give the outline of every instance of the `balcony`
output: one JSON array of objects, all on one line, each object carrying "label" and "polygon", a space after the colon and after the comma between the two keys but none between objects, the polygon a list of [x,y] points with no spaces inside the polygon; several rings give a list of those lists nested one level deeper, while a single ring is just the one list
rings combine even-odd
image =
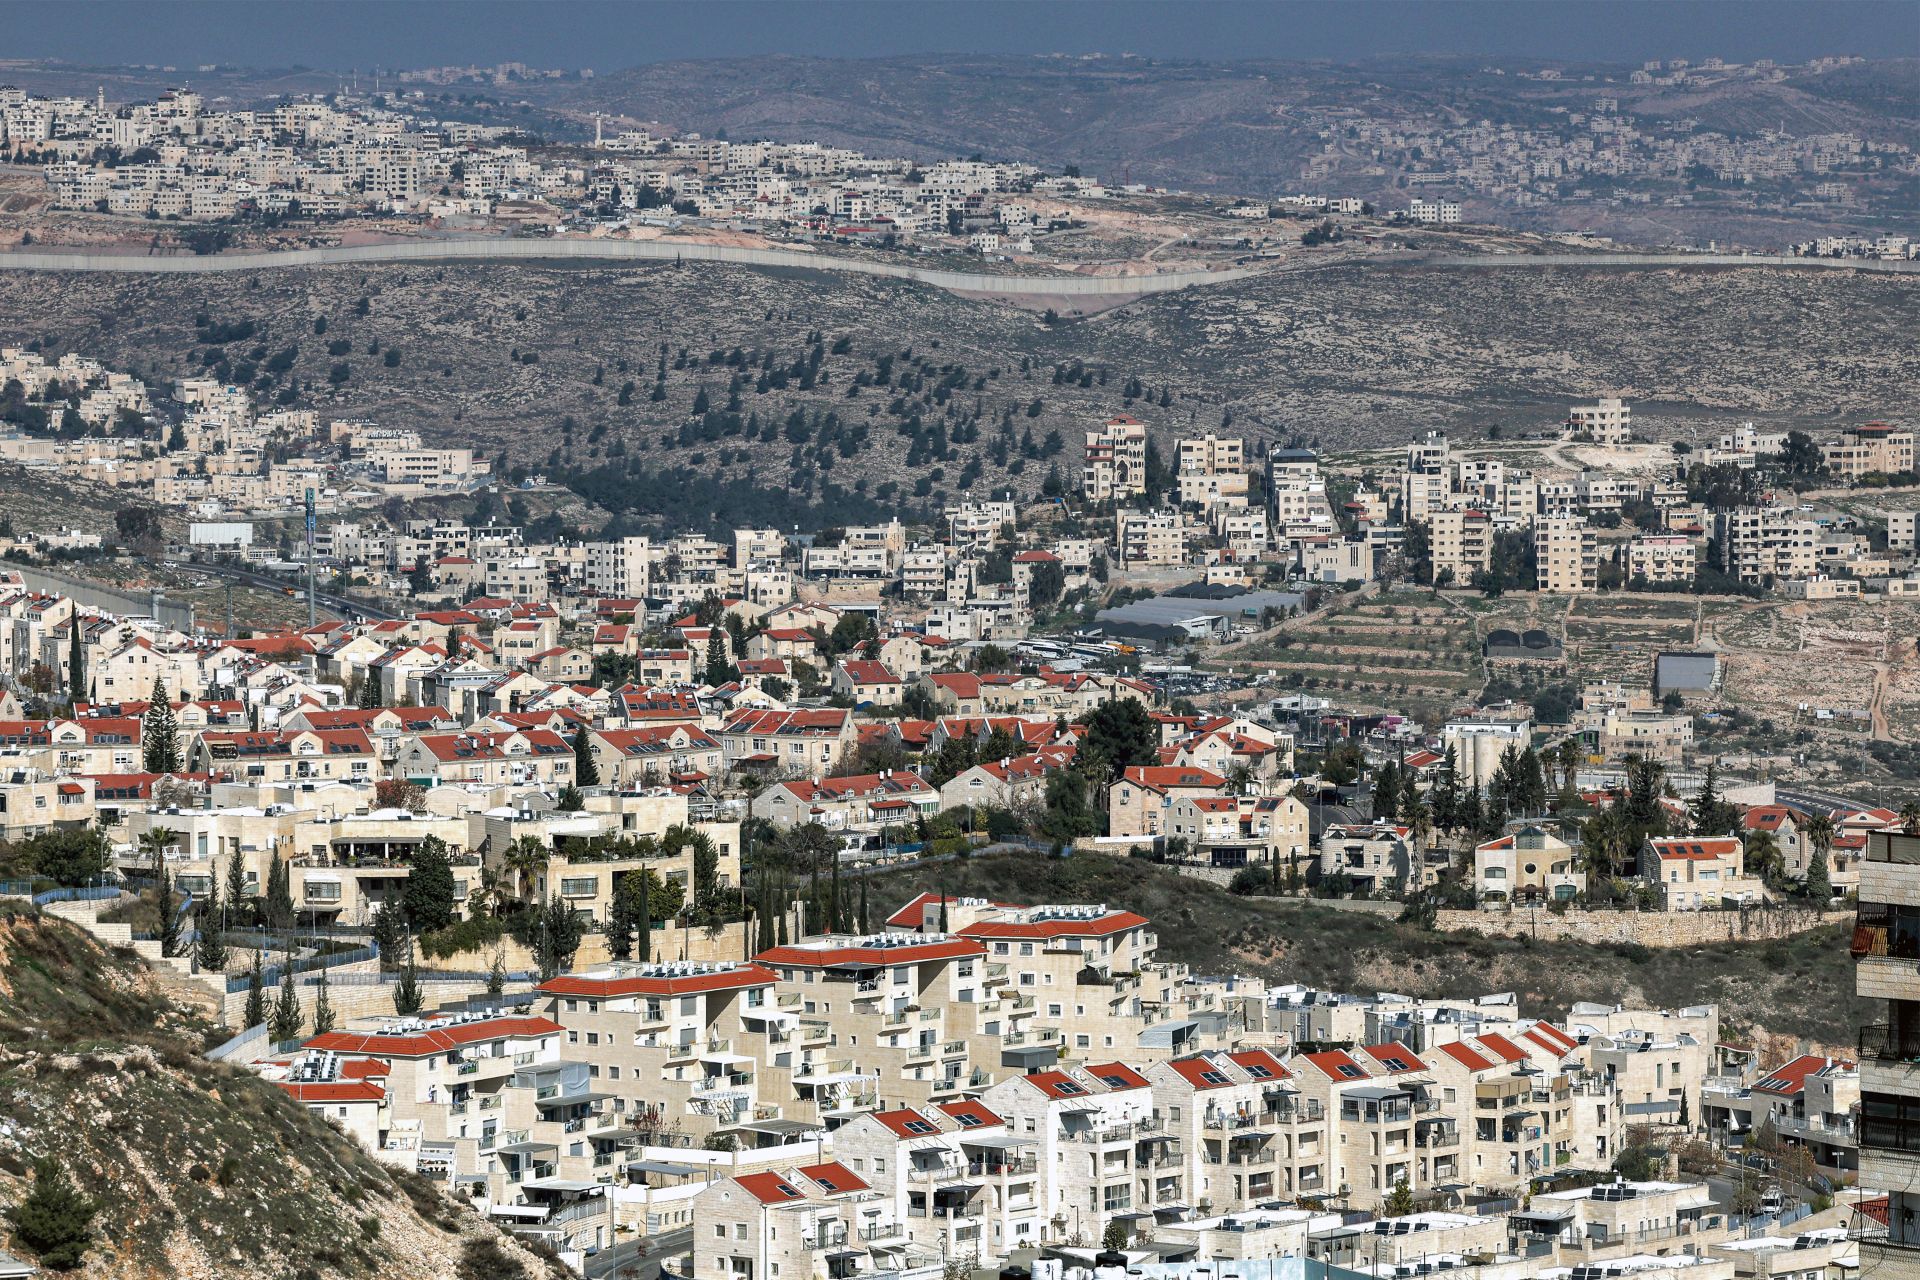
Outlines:
[{"label": "balcony", "polygon": [[1249,1166],[1272,1166],[1276,1161],[1276,1151],[1263,1148],[1246,1151],[1235,1151],[1228,1154],[1226,1161],[1228,1165]]},{"label": "balcony", "polygon": [[970,1161],[967,1167],[967,1177],[1016,1177],[1036,1174],[1038,1165],[1035,1157],[1026,1157],[1021,1159],[1001,1161]]},{"label": "balcony", "polygon": [[1897,1028],[1886,1022],[1863,1027],[1859,1036],[1859,1050],[1861,1059],[1904,1064],[1920,1064],[1920,1028]]}]

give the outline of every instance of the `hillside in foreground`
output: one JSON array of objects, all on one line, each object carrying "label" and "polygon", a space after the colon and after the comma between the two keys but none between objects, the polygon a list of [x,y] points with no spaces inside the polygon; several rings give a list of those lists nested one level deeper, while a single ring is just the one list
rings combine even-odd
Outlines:
[{"label": "hillside in foreground", "polygon": [[1514,990],[1526,1015],[1559,1018],[1574,1001],[1662,1008],[1716,1002],[1726,1035],[1756,1040],[1801,1041],[1835,1050],[1852,1045],[1857,1026],[1870,1019],[1853,994],[1853,968],[1840,928],[1830,927],[1788,938],[1668,950],[1532,941],[1526,937],[1439,933],[1400,923],[1391,915],[1339,910],[1308,900],[1242,897],[1144,861],[1088,854],[1058,860],[1035,853],[996,854],[887,872],[872,877],[875,907],[890,912],[923,890],[1022,902],[1101,902],[1139,912],[1155,923],[1161,959],[1187,963],[1195,974],[1239,973],[1346,992],[1390,991],[1417,997],[1468,996]]},{"label": "hillside in foreground", "polygon": [[[108,952],[67,922],[26,912],[0,915],[0,1204],[15,1205],[28,1193],[34,1160],[51,1153],[98,1208],[91,1247],[75,1275],[117,1280],[218,1276],[225,1280],[328,1280],[333,1277],[407,1276],[470,1280],[561,1274],[419,1178],[384,1167],[277,1088],[242,1070],[207,1061],[199,1052],[209,1032],[197,1013],[170,1001],[141,961],[129,952]],[[31,1260],[33,1253],[0,1217],[0,1249]]]}]

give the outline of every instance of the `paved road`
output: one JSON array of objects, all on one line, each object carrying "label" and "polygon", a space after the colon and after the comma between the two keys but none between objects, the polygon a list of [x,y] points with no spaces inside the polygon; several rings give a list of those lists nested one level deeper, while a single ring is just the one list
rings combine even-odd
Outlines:
[{"label": "paved road", "polygon": [[1235,280],[1257,273],[1243,268],[1117,276],[1026,276],[960,272],[846,257],[826,252],[654,241],[493,237],[397,241],[383,244],[213,255],[146,256],[91,253],[0,253],[0,270],[109,272],[143,274],[198,274],[280,268],[399,262],[432,262],[453,260],[719,262],[751,266],[833,271],[911,280],[962,293],[1062,298],[1125,298]]},{"label": "paved road", "polygon": [[1775,797],[1777,802],[1805,810],[1816,812],[1845,808],[1851,809],[1862,807],[1862,802],[1833,794],[1800,788],[1788,789],[1776,786]]},{"label": "paved road", "polygon": [[692,1239],[691,1227],[648,1238],[649,1249],[647,1257],[640,1257],[641,1240],[625,1240],[585,1261],[584,1273],[588,1280],[658,1280],[662,1258],[677,1258],[690,1250]]},{"label": "paved road", "polygon": [[[230,565],[185,561],[177,563],[183,572],[197,572],[275,591],[284,591],[290,584],[285,580],[266,574]],[[354,598],[316,590],[315,599],[317,607],[346,619],[379,621],[392,619],[399,615],[380,607]],[[298,593],[303,600],[305,594],[303,586]]]}]

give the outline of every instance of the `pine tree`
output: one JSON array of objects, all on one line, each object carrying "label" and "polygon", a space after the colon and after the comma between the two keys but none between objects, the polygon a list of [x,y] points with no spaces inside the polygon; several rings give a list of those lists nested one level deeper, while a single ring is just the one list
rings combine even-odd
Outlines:
[{"label": "pine tree", "polygon": [[581,788],[599,786],[600,777],[593,751],[588,727],[583,723],[577,730],[572,743],[575,765],[575,784]]},{"label": "pine tree", "polygon": [[49,1269],[63,1271],[76,1269],[87,1250],[91,1237],[90,1224],[99,1207],[82,1193],[56,1158],[46,1155],[35,1162],[33,1188],[11,1214],[20,1239],[36,1252],[40,1263]]},{"label": "pine tree", "polygon": [[181,762],[177,722],[162,679],[156,676],[150,697],[150,704],[143,719],[142,738],[143,769],[148,773],[171,774],[181,772]]},{"label": "pine tree", "polygon": [[81,641],[83,628],[77,612],[71,620],[68,659],[68,694],[71,701],[79,700],[86,685],[86,669],[85,656]]},{"label": "pine tree", "polygon": [[276,1043],[298,1038],[304,1018],[295,983],[293,959],[290,953],[282,967],[279,992],[271,1011],[269,1037]]},{"label": "pine tree", "polygon": [[247,993],[243,1016],[244,1025],[249,1028],[262,1025],[267,1021],[267,1007],[264,992],[264,979],[261,952],[256,948],[249,975]]},{"label": "pine tree", "polygon": [[382,683],[378,672],[369,669],[366,673],[361,685],[357,706],[361,710],[372,710],[380,708],[383,704]]},{"label": "pine tree", "polygon": [[335,1024],[335,1016],[330,1003],[327,969],[323,967],[319,970],[312,1021],[312,1031],[314,1036],[324,1035],[331,1031]]}]

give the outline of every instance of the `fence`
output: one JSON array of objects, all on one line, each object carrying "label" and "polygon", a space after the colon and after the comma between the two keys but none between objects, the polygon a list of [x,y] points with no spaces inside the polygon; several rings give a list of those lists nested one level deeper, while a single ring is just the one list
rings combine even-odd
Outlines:
[{"label": "fence", "polygon": [[[280,981],[282,972],[290,967],[295,974],[359,963],[378,958],[379,952],[376,945],[350,951],[315,957],[302,961],[293,961],[291,965],[279,964],[263,968],[262,977],[263,986],[274,986]],[[227,993],[232,994],[247,990],[251,980],[251,971],[227,978]],[[330,981],[343,981],[355,975],[343,975],[339,978],[330,977]]]},{"label": "fence", "polygon": [[267,1023],[261,1023],[240,1032],[225,1042],[206,1052],[203,1056],[212,1061],[223,1061],[232,1058],[245,1058],[268,1043],[269,1032]]},{"label": "fence", "polygon": [[0,896],[31,897],[35,894],[34,880],[0,880]]},{"label": "fence", "polygon": [[55,889],[33,894],[33,901],[38,905],[69,901],[104,901],[117,899],[122,891],[117,885]]},{"label": "fence", "polygon": [[[466,970],[425,970],[416,968],[414,977],[420,983],[485,983],[494,976],[489,972]],[[342,986],[359,985],[392,985],[402,980],[403,974],[400,970],[329,975],[329,984]],[[510,972],[503,975],[503,981],[508,984],[532,984],[539,981],[537,973],[528,972]],[[509,998],[509,1003],[526,1003],[527,996],[523,995],[516,1000]]]}]

